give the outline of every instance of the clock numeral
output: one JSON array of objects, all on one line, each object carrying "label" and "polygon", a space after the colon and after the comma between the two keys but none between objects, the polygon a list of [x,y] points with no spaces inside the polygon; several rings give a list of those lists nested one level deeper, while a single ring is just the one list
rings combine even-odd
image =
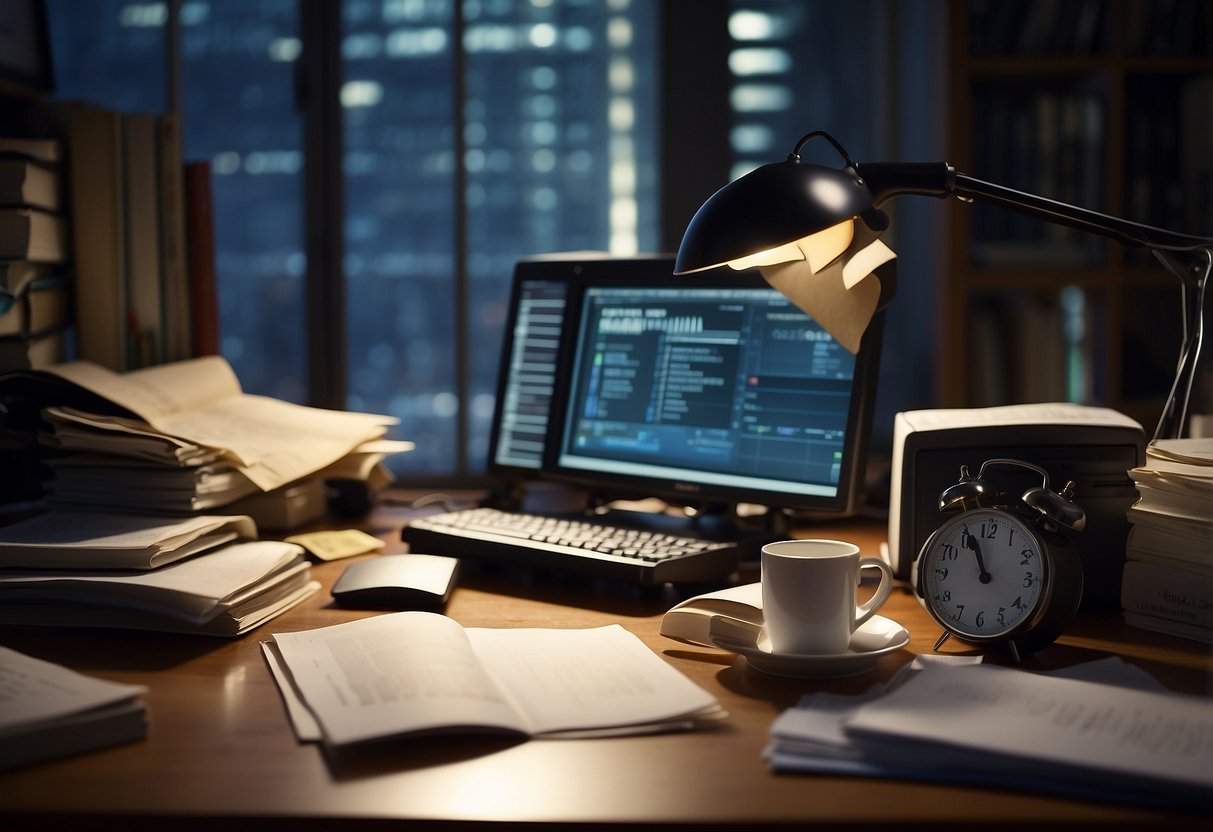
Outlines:
[{"label": "clock numeral", "polygon": [[980,534],[983,539],[995,539],[998,531],[999,526],[998,522],[990,521],[981,523]]},{"label": "clock numeral", "polygon": [[946,580],[949,574],[949,570],[945,567],[937,567],[934,571],[937,581],[942,581]]},{"label": "clock numeral", "polygon": [[1008,547],[1013,547],[1014,545],[1013,541],[1016,531],[1015,527],[1010,527],[1009,530],[1008,542],[1007,543]]},{"label": "clock numeral", "polygon": [[1036,579],[1031,571],[1025,573],[1023,584],[1024,588],[1029,588],[1035,583]]},{"label": "clock numeral", "polygon": [[954,545],[949,543],[943,544],[942,557],[947,560],[956,560],[958,556],[958,552]]},{"label": "clock numeral", "polygon": [[962,618],[965,607],[965,604],[957,604],[956,607],[956,611],[953,616],[953,619],[958,621]]},{"label": "clock numeral", "polygon": [[1005,607],[999,607],[996,617],[997,624],[1001,625],[1005,625],[1006,621],[1005,616]]},{"label": "clock numeral", "polygon": [[1022,602],[1021,596],[1017,596],[1015,600],[1012,602],[1011,606],[1021,611],[1025,608]]},{"label": "clock numeral", "polygon": [[1034,555],[1033,550],[1025,548],[1021,552],[1021,558],[1020,565],[1028,565],[1031,559]]},{"label": "clock numeral", "polygon": [[984,625],[984,611],[980,611],[976,616],[975,621],[976,626],[980,627]]},{"label": "clock numeral", "polygon": [[938,602],[946,602],[951,600],[951,594],[950,590],[945,590],[941,593],[938,593],[933,596],[934,600]]}]

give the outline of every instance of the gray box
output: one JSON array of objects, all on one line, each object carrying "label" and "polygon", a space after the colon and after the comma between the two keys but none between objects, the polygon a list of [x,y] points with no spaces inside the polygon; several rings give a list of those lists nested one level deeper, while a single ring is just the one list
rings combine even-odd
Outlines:
[{"label": "gray box", "polygon": [[[973,477],[988,458],[1013,458],[1038,465],[1048,473],[1052,490],[1059,491],[1069,479],[1075,482],[1074,502],[1086,512],[1086,528],[1070,534],[1084,566],[1083,610],[1118,610],[1128,528],[1126,512],[1139,496],[1127,471],[1145,462],[1145,436],[1141,424],[1111,409],[1064,403],[967,409],[906,411],[895,415],[887,559],[899,578],[908,579],[913,560],[929,535],[944,519],[937,505],[941,491],[958,480],[961,465],[967,465]],[[999,489],[1017,498],[1028,487],[1041,485],[1039,476],[1000,465],[985,475]]]}]

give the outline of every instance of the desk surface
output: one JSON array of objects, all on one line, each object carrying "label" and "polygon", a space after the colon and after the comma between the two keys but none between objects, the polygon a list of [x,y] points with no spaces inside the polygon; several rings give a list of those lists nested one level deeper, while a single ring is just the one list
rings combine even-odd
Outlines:
[{"label": "desk surface", "polygon": [[[353,760],[327,761],[318,746],[296,742],[258,644],[271,633],[309,629],[372,614],[335,608],[328,590],[348,561],[317,565],[314,572],[322,592],[243,639],[227,640],[137,632],[0,628],[0,644],[104,678],[147,685],[150,729],[146,740],[0,775],[0,827],[94,827],[102,815],[107,823],[175,829],[245,820],[259,828],[330,827],[335,819],[445,821],[444,828],[479,821],[589,825],[687,823],[750,828],[762,824],[835,823],[874,828],[897,824],[983,828],[1065,822],[1164,828],[1213,828],[1212,820],[996,790],[853,778],[771,774],[760,757],[773,718],[809,690],[857,691],[886,678],[920,652],[930,652],[939,631],[907,593],[897,590],[881,612],[911,631],[910,647],[883,658],[873,673],[851,680],[800,681],[764,676],[730,653],[676,643],[658,634],[661,615],[678,597],[558,578],[506,579],[466,573],[446,612],[467,627],[589,627],[619,622],[691,679],[717,696],[732,716],[719,730],[616,739],[545,740],[506,744],[481,738],[433,739],[392,746]],[[1118,614],[1083,615],[1064,638],[1031,660],[1033,666],[1057,667],[1119,653],[1174,689],[1208,695],[1213,691],[1213,658],[1204,646],[1126,627]],[[849,538],[874,553],[886,530],[879,521],[852,520],[813,526],[812,535]],[[378,509],[364,526],[388,542],[386,552],[405,551],[398,532],[408,515],[404,510]]]}]

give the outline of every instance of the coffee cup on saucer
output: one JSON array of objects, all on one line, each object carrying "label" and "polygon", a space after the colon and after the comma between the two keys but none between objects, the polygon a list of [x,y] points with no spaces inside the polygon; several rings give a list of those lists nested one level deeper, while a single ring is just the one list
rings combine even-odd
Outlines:
[{"label": "coffee cup on saucer", "polygon": [[[762,546],[760,579],[765,633],[772,654],[833,655],[846,653],[856,630],[873,616],[891,594],[894,578],[891,567],[880,558],[860,556],[858,546],[845,541],[822,539],[803,539],[773,542]],[[857,600],[860,575],[862,569],[880,569],[880,583],[872,595],[861,605]]]}]

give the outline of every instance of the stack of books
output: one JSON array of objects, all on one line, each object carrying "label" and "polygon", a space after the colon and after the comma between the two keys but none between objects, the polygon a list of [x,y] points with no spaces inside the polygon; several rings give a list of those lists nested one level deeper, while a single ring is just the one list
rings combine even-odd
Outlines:
[{"label": "stack of books", "polygon": [[243,393],[233,371],[222,357],[209,356],[119,374],[89,361],[55,365],[37,373],[18,373],[0,377],[0,402],[7,408],[10,422],[24,422],[45,456],[48,502],[51,506],[161,513],[200,513],[222,508],[227,513],[251,513],[264,528],[289,528],[320,516],[327,508],[324,483],[352,480],[370,492],[392,480],[382,461],[387,454],[410,450],[413,444],[383,438],[394,417],[322,410]]},{"label": "stack of books", "polygon": [[275,617],[314,593],[319,585],[310,579],[310,566],[301,547],[293,543],[255,540],[257,528],[250,518],[239,516],[209,516],[180,519],[136,515],[53,511],[0,529],[0,623],[41,626],[111,627],[236,637]]},{"label": "stack of books", "polygon": [[1131,525],[1126,546],[1126,558],[1122,586],[1122,604],[1127,624],[1213,644],[1213,511],[1213,438],[1156,440],[1148,446],[1146,464],[1129,472],[1141,497],[1127,512]]},{"label": "stack of books", "polygon": [[64,360],[68,352],[68,328],[72,320],[70,281],[62,269],[68,258],[67,224],[63,214],[63,190],[60,143],[54,140],[0,138],[0,370],[43,367]]}]

